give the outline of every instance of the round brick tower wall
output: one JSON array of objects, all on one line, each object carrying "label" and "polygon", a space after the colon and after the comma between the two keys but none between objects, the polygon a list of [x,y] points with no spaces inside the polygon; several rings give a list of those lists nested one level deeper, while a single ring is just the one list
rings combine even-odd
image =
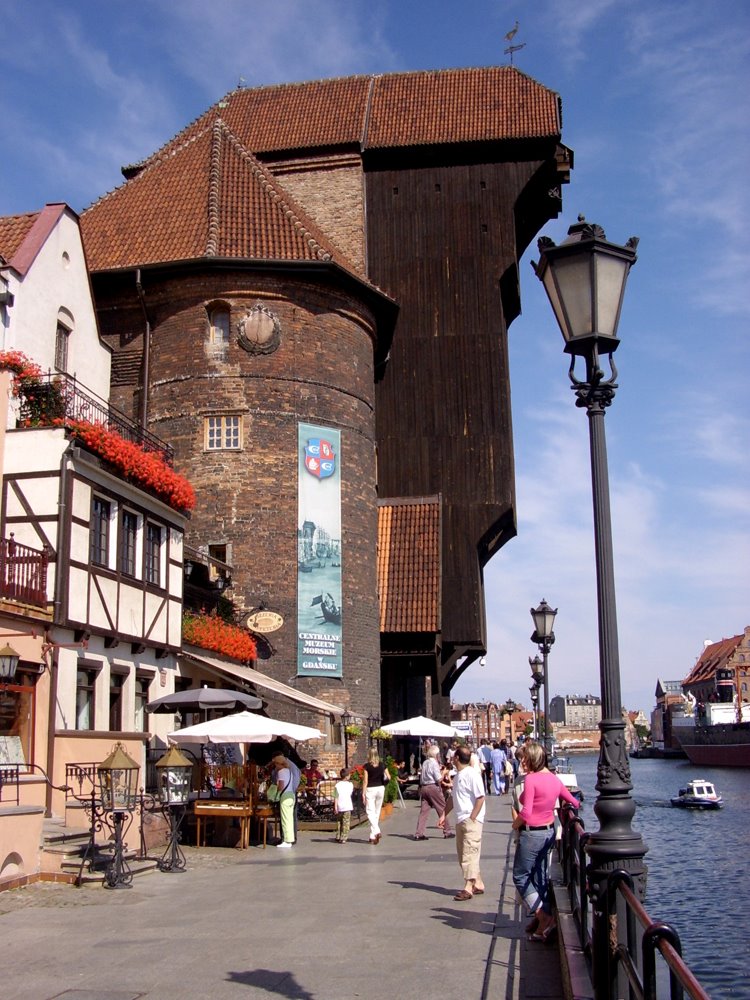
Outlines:
[{"label": "round brick tower wall", "polygon": [[[175,468],[188,477],[198,497],[185,537],[189,546],[227,545],[234,583],[225,595],[247,611],[263,602],[284,616],[284,627],[270,637],[277,654],[258,664],[264,672],[301,690],[348,707],[354,714],[380,712],[379,615],[376,576],[377,527],[373,365],[375,325],[372,315],[357,298],[329,285],[315,284],[308,278],[249,275],[238,269],[144,277],[146,307],[151,324],[148,429],[175,447]],[[343,678],[296,678],[297,628],[298,425],[300,421],[340,430]],[[107,300],[98,282],[97,297],[102,332],[115,350],[137,348],[137,327],[145,321],[134,309],[133,289],[114,281],[109,291],[127,294],[128,301]],[[260,304],[277,318],[280,332],[277,350],[267,354],[251,354],[238,343],[238,325],[249,309]],[[242,450],[205,450],[205,418],[224,414],[241,416]],[[210,312],[219,305],[230,308],[230,338],[225,347],[210,342]],[[121,388],[112,392],[115,404],[134,410],[138,401]]]}]

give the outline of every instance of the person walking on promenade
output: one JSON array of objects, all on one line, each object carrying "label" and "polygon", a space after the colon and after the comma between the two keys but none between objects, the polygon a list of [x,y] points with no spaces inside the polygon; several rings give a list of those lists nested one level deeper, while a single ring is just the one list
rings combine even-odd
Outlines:
[{"label": "person walking on promenade", "polygon": [[455,894],[454,900],[462,901],[484,893],[485,889],[480,870],[481,841],[485,811],[485,792],[480,772],[471,764],[472,753],[468,747],[459,747],[453,760],[457,769],[453,782],[453,807],[455,811],[456,845],[458,858],[464,878],[464,887]]},{"label": "person walking on promenade", "polygon": [[438,821],[442,829],[444,837],[454,837],[448,820],[445,816],[446,804],[441,786],[442,780],[441,768],[437,761],[438,747],[433,745],[426,750],[427,755],[420,771],[420,810],[414,840],[427,840],[425,832],[428,816],[431,809],[435,810],[438,816]]},{"label": "person walking on promenade", "polygon": [[350,772],[348,768],[342,768],[340,772],[340,780],[336,782],[334,789],[334,810],[337,821],[336,843],[346,843],[349,834],[351,813],[353,809],[353,796],[354,786],[350,779]]},{"label": "person walking on promenade", "polygon": [[295,763],[282,754],[277,754],[272,761],[275,771],[275,780],[278,792],[282,838],[277,847],[281,849],[290,849],[296,841],[296,803],[297,791],[300,781],[300,770]]},{"label": "person walking on promenade", "polygon": [[381,839],[379,819],[384,797],[385,787],[389,780],[389,775],[385,766],[381,763],[377,749],[373,747],[369,750],[367,763],[364,765],[362,789],[366,813],[370,826],[369,842],[374,845],[378,844]]},{"label": "person walking on promenade", "polygon": [[512,828],[519,831],[513,867],[513,882],[533,919],[527,927],[531,940],[547,942],[556,926],[552,910],[549,888],[548,858],[555,839],[554,808],[559,798],[578,808],[579,803],[557,776],[548,770],[546,753],[539,743],[528,741],[523,745],[521,766],[527,772],[519,800],[521,807],[513,821]]},{"label": "person walking on promenade", "polygon": [[486,794],[490,794],[491,788],[491,749],[486,740],[482,739],[478,752],[481,761],[483,765],[483,780]]},{"label": "person walking on promenade", "polygon": [[492,788],[493,794],[497,795],[504,794],[505,790],[505,776],[504,771],[506,756],[499,743],[495,742],[491,752],[492,780]]}]

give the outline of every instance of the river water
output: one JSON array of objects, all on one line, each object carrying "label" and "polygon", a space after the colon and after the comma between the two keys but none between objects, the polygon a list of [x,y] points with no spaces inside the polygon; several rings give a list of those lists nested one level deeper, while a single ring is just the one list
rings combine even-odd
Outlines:
[{"label": "river water", "polygon": [[[713,1000],[750,1000],[750,773],[749,769],[697,767],[684,760],[630,760],[636,809],[633,827],[640,832],[649,849],[646,859],[649,871],[646,904],[650,917],[670,923],[679,934],[686,962]],[[672,808],[669,798],[694,777],[712,781],[724,801],[724,809],[708,811]],[[582,817],[587,830],[598,830],[598,821],[594,813],[597,754],[572,755],[571,764],[585,797]]]}]

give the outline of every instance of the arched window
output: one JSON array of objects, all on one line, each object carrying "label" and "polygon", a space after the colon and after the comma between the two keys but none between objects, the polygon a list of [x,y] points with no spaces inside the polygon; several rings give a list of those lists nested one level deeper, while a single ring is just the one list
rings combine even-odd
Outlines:
[{"label": "arched window", "polygon": [[224,305],[219,305],[211,309],[209,318],[210,320],[210,331],[209,338],[211,343],[217,346],[228,346],[230,338],[230,316],[229,309]]}]

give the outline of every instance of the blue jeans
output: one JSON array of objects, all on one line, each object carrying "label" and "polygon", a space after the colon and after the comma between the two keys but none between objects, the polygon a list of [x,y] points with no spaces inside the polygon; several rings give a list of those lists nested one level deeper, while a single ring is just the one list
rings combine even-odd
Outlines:
[{"label": "blue jeans", "polygon": [[540,908],[547,914],[551,913],[551,905],[549,891],[548,858],[555,841],[555,831],[553,827],[548,830],[521,830],[516,848],[513,866],[513,881],[516,888],[530,912],[534,913]]}]

